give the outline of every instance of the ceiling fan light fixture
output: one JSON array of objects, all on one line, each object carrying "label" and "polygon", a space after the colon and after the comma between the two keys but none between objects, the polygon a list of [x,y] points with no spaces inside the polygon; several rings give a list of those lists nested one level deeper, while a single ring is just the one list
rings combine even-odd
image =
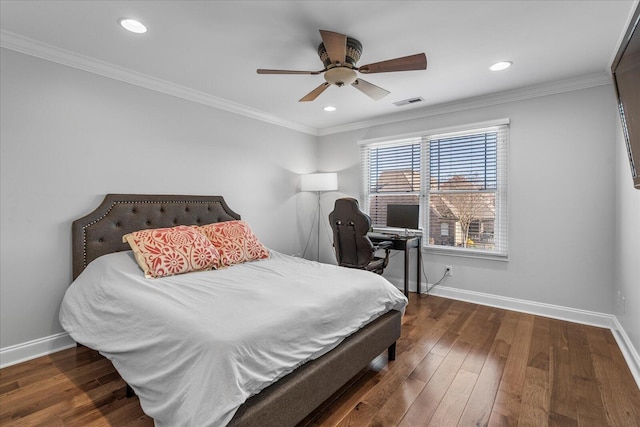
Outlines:
[{"label": "ceiling fan light fixture", "polygon": [[326,106],[322,109],[327,112],[331,112],[336,111],[336,107],[334,106],[328,105],[330,106]]},{"label": "ceiling fan light fixture", "polygon": [[147,32],[147,27],[139,21],[135,19],[127,18],[123,18],[118,21],[121,26],[125,29],[131,32],[138,34],[142,34]]},{"label": "ceiling fan light fixture", "polygon": [[329,83],[341,87],[346,85],[350,85],[357,80],[357,76],[356,72],[352,69],[347,67],[335,67],[326,71],[324,75],[325,80]]},{"label": "ceiling fan light fixture", "polygon": [[501,61],[495,63],[488,68],[492,71],[501,71],[506,69],[513,65],[514,64],[510,61]]}]

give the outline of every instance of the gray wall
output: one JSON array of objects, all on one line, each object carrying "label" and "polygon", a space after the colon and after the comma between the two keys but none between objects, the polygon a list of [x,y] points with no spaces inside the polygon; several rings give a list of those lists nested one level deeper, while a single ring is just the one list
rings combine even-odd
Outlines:
[{"label": "gray wall", "polygon": [[[299,192],[299,174],[317,171],[339,171],[339,192],[322,194],[321,261],[335,263],[326,218],[340,195],[361,196],[358,140],[509,117],[511,121],[509,200],[510,216],[510,259],[504,262],[425,254],[424,267],[431,283],[439,278],[446,263],[453,266],[455,274],[444,283],[448,287],[616,315],[636,349],[640,348],[640,222],[640,191],[632,189],[611,87],[605,86],[455,112],[320,137],[304,134],[7,50],[2,50],[0,122],[1,193],[0,350],[63,332],[57,320],[58,307],[71,278],[70,221],[92,210],[107,192],[220,194],[247,220],[268,247],[286,253],[315,257],[315,231],[311,222],[316,210],[314,194]],[[395,283],[402,282],[402,258],[396,257],[385,275]],[[618,304],[618,290],[627,303]]]},{"label": "gray wall", "polygon": [[311,194],[298,194],[299,174],[315,172],[316,137],[294,131],[11,51],[3,49],[1,65],[1,216],[0,349],[63,332],[57,320],[59,304],[71,280],[70,229],[72,220],[87,213],[97,206],[106,193],[143,193],[223,195],[232,209],[241,214],[268,247],[286,253],[300,253],[305,244],[315,200]]},{"label": "gray wall", "polygon": [[614,313],[636,351],[636,358],[640,350],[640,190],[633,189],[631,174],[623,138],[621,126],[618,124],[616,147],[616,213],[615,217],[616,235],[614,251],[615,257],[615,274]]},{"label": "gray wall", "polygon": [[[616,219],[615,182],[616,111],[612,89],[609,85],[438,115],[321,137],[319,163],[322,169],[339,171],[340,189],[342,193],[361,198],[358,140],[388,136],[504,118],[511,119],[509,152],[510,162],[508,199],[509,211],[509,262],[466,258],[425,253],[423,257],[425,270],[431,283],[441,278],[445,265],[452,265],[454,274],[443,284],[449,287],[493,295],[604,313],[613,313],[615,223]],[[403,273],[402,257],[398,256],[384,275],[399,284]]]}]

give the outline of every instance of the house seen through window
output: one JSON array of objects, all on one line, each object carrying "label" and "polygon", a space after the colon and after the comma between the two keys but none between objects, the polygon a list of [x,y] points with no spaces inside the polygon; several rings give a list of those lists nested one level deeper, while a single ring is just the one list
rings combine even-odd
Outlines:
[{"label": "house seen through window", "polygon": [[364,188],[364,203],[375,227],[387,226],[387,204],[420,205],[421,218],[420,224],[424,237],[424,245],[430,248],[466,252],[480,252],[503,256],[507,254],[506,180],[507,125],[500,125],[432,135],[424,135],[398,140],[362,144],[362,161]]}]

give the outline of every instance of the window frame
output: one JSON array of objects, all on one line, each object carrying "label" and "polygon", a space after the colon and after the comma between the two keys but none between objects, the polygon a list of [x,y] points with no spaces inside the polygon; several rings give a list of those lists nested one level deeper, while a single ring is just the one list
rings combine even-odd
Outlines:
[{"label": "window frame", "polygon": [[[361,152],[361,160],[362,182],[363,194],[365,195],[362,199],[365,212],[371,215],[371,209],[372,209],[368,195],[372,194],[369,190],[371,183],[370,179],[371,167],[371,161],[370,154],[371,148],[376,149],[384,149],[390,147],[402,147],[416,144],[417,146],[420,168],[422,164],[422,145],[420,137],[413,137],[411,138],[406,138],[386,140],[369,145]],[[420,206],[422,203],[422,175],[420,172],[418,191],[386,191],[374,194],[379,194],[384,197],[396,197],[400,196],[407,197],[416,197]],[[376,229],[392,229],[389,227],[383,226],[376,224]],[[421,228],[423,219],[421,215],[419,224]]]},{"label": "window frame", "polygon": [[[421,148],[420,171],[421,180],[418,198],[421,212],[420,225],[422,229],[422,251],[431,253],[456,256],[497,260],[508,260],[509,220],[507,205],[509,172],[508,162],[509,142],[509,126],[511,121],[507,118],[474,123],[451,127],[427,130],[388,137],[360,140],[362,181],[361,185],[363,206],[365,212],[370,213],[370,198],[374,193],[370,192],[370,162],[369,153],[371,149],[408,143],[418,140]],[[430,168],[429,149],[431,140],[480,133],[488,133],[492,131],[498,131],[497,152],[497,178],[496,189],[487,191],[495,194],[495,211],[494,238],[498,239],[495,249],[485,249],[437,245],[429,244],[429,206],[429,197],[434,193],[430,189]],[[374,224],[378,228],[384,229],[384,225]],[[390,196],[395,193],[382,193]],[[479,190],[484,193],[488,190]]]}]

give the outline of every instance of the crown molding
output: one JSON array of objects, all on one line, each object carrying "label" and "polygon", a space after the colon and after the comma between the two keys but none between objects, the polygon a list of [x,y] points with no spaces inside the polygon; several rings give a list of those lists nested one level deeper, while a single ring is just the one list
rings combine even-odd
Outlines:
[{"label": "crown molding", "polygon": [[159,79],[102,61],[66,50],[7,31],[0,29],[0,46],[12,50],[142,87],[222,110],[315,136],[322,136],[351,131],[382,125],[495,105],[605,85],[611,83],[611,74],[605,71],[595,74],[518,89],[425,107],[405,112],[396,113],[368,120],[320,129],[283,119],[268,113],[163,80]]},{"label": "crown molding", "polygon": [[318,130],[320,136],[351,131],[382,125],[421,118],[502,104],[583,89],[611,84],[611,73],[603,72],[570,79],[547,83],[534,86],[475,97],[457,101],[429,106],[407,112],[388,115],[373,119]]},{"label": "crown molding", "polygon": [[110,78],[212,107],[311,135],[318,136],[318,129],[283,119],[259,110],[253,109],[243,105],[199,91],[195,90],[111,64],[103,61],[66,50],[38,41],[4,30],[0,30],[0,46],[15,51]]}]

